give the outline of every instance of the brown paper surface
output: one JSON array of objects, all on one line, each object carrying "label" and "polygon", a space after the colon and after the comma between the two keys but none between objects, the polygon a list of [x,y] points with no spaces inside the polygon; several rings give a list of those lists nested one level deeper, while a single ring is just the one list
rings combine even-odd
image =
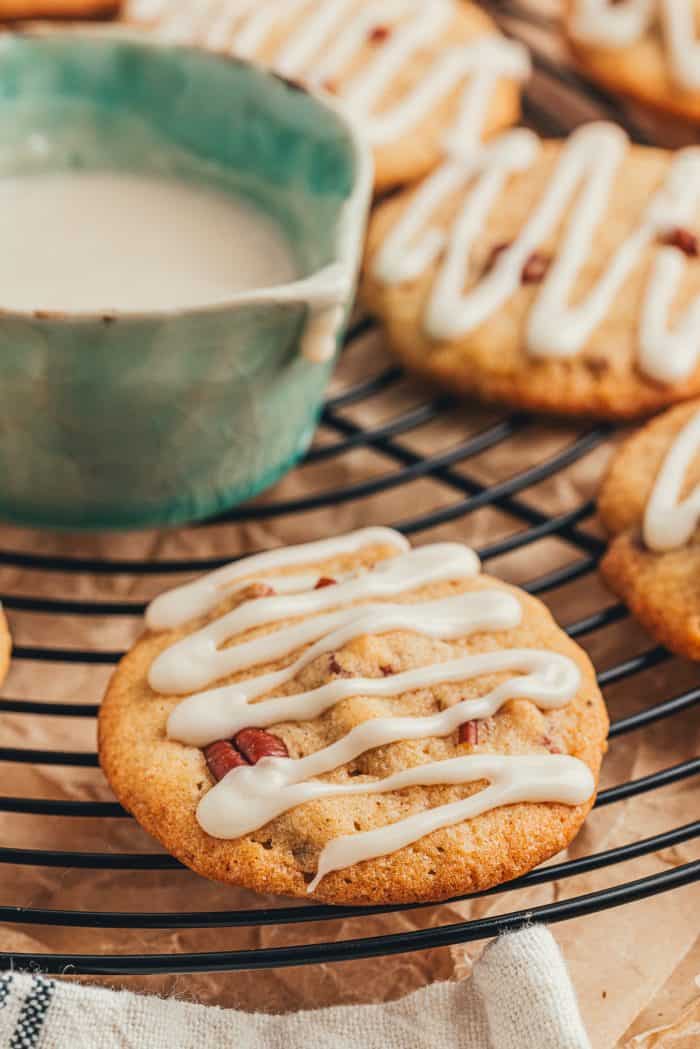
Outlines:
[{"label": "brown paper surface", "polygon": [[[569,966],[595,1049],[689,1049],[700,1044],[700,946],[697,941],[700,886],[694,886],[553,927]],[[583,431],[570,425],[532,420],[514,437],[434,478],[421,477],[357,499],[341,499],[334,507],[243,523],[130,535],[71,536],[0,527],[0,549],[113,558],[182,559],[233,555],[279,544],[303,541],[374,523],[402,522],[459,502],[471,485],[499,482],[549,458]],[[31,953],[173,953],[275,946],[417,929],[534,906],[632,880],[697,858],[700,852],[692,843],[562,882],[412,912],[307,925],[201,931],[75,929],[15,924],[0,926],[0,949]],[[273,971],[96,980],[226,1006],[276,1011],[396,998],[427,982],[465,976],[481,944],[372,960]],[[71,870],[0,866],[0,905],[76,910],[171,912],[277,906],[280,901],[206,882],[188,871],[155,872]],[[575,857],[609,849],[691,822],[698,814],[697,783],[688,780],[594,812],[567,855]],[[2,844],[26,848],[127,852],[158,850],[133,821],[1,815]],[[604,766],[602,788],[646,775],[698,755],[698,714],[692,710],[614,740]],[[0,590],[4,594],[107,601],[144,601],[184,576],[71,574],[3,567]],[[16,645],[101,650],[124,650],[140,631],[138,618],[13,613],[9,616]],[[400,474],[401,462],[380,446],[353,450],[296,470],[257,502],[261,505]],[[5,697],[91,703],[99,702],[110,668],[15,660],[2,692]],[[110,792],[99,769],[4,763],[2,793],[37,798],[111,800]],[[95,722],[89,718],[3,715],[2,746],[75,751],[95,750]],[[698,684],[698,667],[669,660],[605,689],[613,720]],[[568,511],[594,496],[611,444],[518,496],[526,505],[553,514]],[[467,404],[394,439],[402,454],[440,455],[503,415]],[[585,555],[559,538],[547,538],[489,563],[487,569],[517,583],[531,579]],[[407,380],[340,412],[346,431],[381,425],[426,401],[426,390]],[[482,547],[525,526],[512,515],[488,507],[416,536],[417,542],[452,538]],[[628,617],[580,640],[601,670],[655,646]],[[564,625],[615,603],[593,573],[546,595],[547,602]],[[359,379],[378,374],[391,363],[379,335],[371,332],[344,354],[330,392],[337,393]],[[601,113],[546,76],[537,75],[529,97],[550,108],[555,90],[558,118],[571,124]],[[528,32],[533,43],[562,58],[555,22]],[[324,425],[316,438],[319,445],[341,442],[346,434]],[[678,130],[665,124],[658,132],[675,142]]]}]

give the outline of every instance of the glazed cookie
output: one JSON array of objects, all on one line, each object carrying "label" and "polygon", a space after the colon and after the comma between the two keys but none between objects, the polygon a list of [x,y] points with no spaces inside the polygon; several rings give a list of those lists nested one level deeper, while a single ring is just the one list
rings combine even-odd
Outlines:
[{"label": "glazed cookie", "polygon": [[529,74],[529,58],[523,47],[500,36],[493,21],[476,6],[463,0],[328,0],[238,0],[217,0],[205,5],[192,0],[130,0],[125,17],[150,28],[169,41],[192,42],[265,63],[284,76],[337,95],[349,112],[357,118],[374,148],[376,185],[379,190],[423,176],[440,162],[446,143],[473,139],[516,122],[519,114],[519,82]]},{"label": "glazed cookie", "polygon": [[700,400],[675,408],[656,418],[626,441],[613,459],[602,487],[599,499],[600,516],[611,536],[610,546],[600,565],[605,581],[628,605],[633,613],[652,635],[674,652],[691,659],[700,660],[700,451]]},{"label": "glazed cookie", "polygon": [[382,322],[392,348],[408,368],[453,391],[534,409],[615,418],[637,417],[700,392],[700,264],[697,234],[700,187],[700,149],[690,148],[677,153],[630,145],[624,131],[612,124],[596,123],[583,126],[564,141],[543,141],[525,128],[506,132],[478,153],[449,159],[419,187],[393,197],[376,210],[370,226],[363,281],[364,299]]},{"label": "glazed cookie", "polygon": [[119,665],[104,699],[99,722],[100,761],[118,798],[146,829],[185,864],[207,877],[258,890],[353,904],[435,900],[484,888],[517,876],[565,847],[576,833],[593,802],[609,722],[589,659],[556,625],[543,605],[526,593],[479,574],[478,558],[461,544],[445,543],[414,549],[392,529],[372,528],[331,540],[266,553],[236,563],[154,601],[147,614],[148,631]]},{"label": "glazed cookie", "polygon": [[585,72],[609,89],[622,93],[662,111],[695,121],[700,119],[700,0],[569,0],[567,31],[571,46]]}]

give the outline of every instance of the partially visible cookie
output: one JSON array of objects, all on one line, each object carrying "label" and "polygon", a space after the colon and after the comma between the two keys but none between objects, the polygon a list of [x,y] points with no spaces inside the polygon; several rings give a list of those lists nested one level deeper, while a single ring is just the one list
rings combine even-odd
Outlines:
[{"label": "partially visible cookie", "polygon": [[569,42],[583,70],[606,88],[626,95],[661,111],[693,121],[700,121],[700,0],[651,0],[647,3],[639,3],[634,0],[570,0],[566,25]]},{"label": "partially visible cookie", "polygon": [[519,115],[519,82],[529,74],[529,59],[522,45],[504,39],[487,13],[465,0],[408,0],[400,5],[386,0],[316,0],[309,2],[270,0],[217,0],[205,5],[192,0],[130,0],[125,18],[146,26],[168,40],[195,43],[266,64],[284,76],[336,95],[362,127],[374,149],[376,187],[380,190],[419,178],[440,163],[447,141],[467,142],[516,122]]},{"label": "partially visible cookie", "polygon": [[99,761],[120,801],[173,855],[204,876],[254,889],[351,904],[438,900],[512,879],[565,847],[576,834],[593,801],[609,723],[589,658],[555,623],[543,604],[524,592],[478,574],[478,559],[461,544],[438,544],[411,550],[403,537],[387,529],[369,529],[333,540],[268,553],[236,564],[157,600],[148,612],[148,631],[117,668],[99,712]]},{"label": "partially visible cookie", "polygon": [[407,368],[454,392],[532,409],[622,419],[642,415],[700,393],[700,272],[699,245],[700,149],[669,151],[631,145],[623,131],[612,124],[596,123],[581,127],[564,141],[542,141],[524,128],[507,132],[491,142],[479,157],[450,158],[421,185],[394,196],[376,209],[369,230],[362,285],[364,300],[383,324],[390,346]]},{"label": "partially visible cookie", "polygon": [[5,615],[0,604],[0,685],[3,682],[9,669],[11,656],[12,644],[11,636]]},{"label": "partially visible cookie", "polygon": [[61,19],[70,20],[115,17],[122,6],[121,0],[0,0],[0,21],[24,21],[38,19]]},{"label": "partially visible cookie", "polygon": [[654,419],[625,442],[612,461],[599,495],[599,515],[611,536],[610,546],[601,563],[602,574],[611,589],[625,601],[635,616],[654,637],[677,654],[700,661],[700,400],[675,408]]}]

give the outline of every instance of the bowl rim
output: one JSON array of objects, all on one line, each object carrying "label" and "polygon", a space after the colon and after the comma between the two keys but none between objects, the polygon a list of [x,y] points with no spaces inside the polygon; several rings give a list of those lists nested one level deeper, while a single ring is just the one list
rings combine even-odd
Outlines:
[{"label": "bowl rim", "polygon": [[336,229],[333,261],[300,278],[285,283],[232,293],[226,298],[193,306],[178,306],[136,310],[107,308],[90,310],[52,309],[17,309],[0,306],[0,318],[53,322],[65,321],[74,324],[107,324],[123,321],[143,322],[211,315],[242,307],[262,305],[304,305],[308,306],[349,305],[360,261],[368,212],[372,197],[374,168],[372,150],[358,122],[335,96],[320,89],[311,91],[305,84],[277,73],[262,63],[195,44],[172,43],[158,39],[123,23],[103,25],[80,25],[57,29],[50,23],[44,22],[2,34],[0,38],[0,75],[3,52],[23,40],[73,38],[92,40],[121,42],[145,51],[163,51],[185,54],[195,54],[213,61],[231,63],[284,86],[287,90],[306,95],[310,101],[331,115],[346,134],[354,164],[354,177],[351,191],[341,206]]}]

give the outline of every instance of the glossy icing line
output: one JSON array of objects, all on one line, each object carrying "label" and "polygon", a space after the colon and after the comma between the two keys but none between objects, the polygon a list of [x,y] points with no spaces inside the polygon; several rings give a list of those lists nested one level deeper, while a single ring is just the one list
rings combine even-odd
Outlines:
[{"label": "glossy icing line", "polygon": [[[290,759],[265,758],[255,767],[234,769],[204,796],[197,810],[198,820],[205,831],[213,836],[232,837],[258,829],[281,812],[315,798],[383,793],[414,786],[457,785],[486,780],[491,784],[469,798],[436,807],[373,830],[344,835],[331,840],[321,851],[315,877],[307,889],[311,893],[328,873],[392,853],[417,841],[436,830],[451,826],[502,806],[519,802],[543,802],[576,805],[586,803],[595,789],[594,779],[587,765],[576,757],[551,755],[538,757],[494,755],[470,755],[413,767],[372,783],[333,784],[318,781],[288,784],[284,766]],[[229,820],[233,809],[250,812],[251,818],[233,825]]]},{"label": "glossy icing line", "polygon": [[211,741],[222,727],[234,732],[243,726],[266,727],[276,721],[312,719],[350,695],[388,696],[447,682],[468,681],[485,674],[516,671],[524,675],[507,680],[480,698],[465,700],[430,716],[378,717],[362,723],[335,742],[301,759],[264,758],[257,765],[231,771],[202,798],[196,812],[202,828],[214,837],[231,838],[249,834],[298,805],[323,797],[379,793],[420,785],[463,784],[487,778],[491,786],[469,799],[437,807],[375,830],[334,839],[322,850],[312,888],[328,872],[394,851],[436,830],[501,805],[522,801],[545,801],[579,805],[589,798],[595,786],[589,768],[580,760],[566,756],[517,757],[496,755],[464,756],[414,767],[374,782],[329,783],[318,779],[375,748],[397,742],[449,735],[467,720],[491,717],[509,700],[526,697],[544,709],[558,709],[575,697],[581,678],[577,665],[561,654],[534,650],[508,650],[481,654],[413,670],[387,678],[341,680],[297,696],[275,698],[235,709],[213,711],[193,696],[175,709],[169,724],[169,736],[197,746]]},{"label": "glossy icing line", "polygon": [[700,90],[700,43],[697,36],[693,0],[599,0],[577,0],[572,23],[572,36],[584,43],[598,45],[604,48],[624,48],[634,45],[652,30],[657,19],[661,24],[666,51],[673,76],[679,86],[692,91]]},{"label": "glossy icing line", "polygon": [[[574,695],[580,682],[580,672],[575,664],[564,656],[532,650],[506,650],[462,657],[379,678],[338,678],[311,691],[250,702],[259,694],[254,682],[251,692],[246,691],[249,681],[242,682],[242,689],[235,685],[190,696],[180,702],[170,715],[167,728],[168,737],[202,748],[217,740],[233,737],[238,731],[249,726],[264,728],[286,721],[305,721],[319,716],[346,699],[354,696],[389,697],[442,684],[471,680],[482,674],[516,670],[526,676],[506,682],[481,699],[464,701],[456,705],[461,712],[454,727],[468,720],[490,717],[506,700],[520,698],[537,699],[543,704],[556,704]],[[438,735],[442,733],[430,731],[424,735]],[[449,712],[451,718],[456,707],[452,707]],[[453,730],[448,727],[443,735]]]},{"label": "glossy icing line", "polygon": [[[385,546],[397,553],[406,553],[411,545],[399,532],[384,526],[363,529],[337,537],[268,551],[239,560],[207,574],[191,582],[163,593],[151,602],[146,612],[146,625],[153,630],[164,630],[176,628],[213,610],[224,598],[242,587],[246,587],[266,574],[290,567],[308,565],[338,557],[354,555],[366,547]],[[285,582],[281,576],[274,581],[278,590]],[[299,589],[307,589],[306,574],[300,582]],[[312,585],[318,579],[318,572],[312,572]]]},{"label": "glossy icing line", "polygon": [[[591,291],[574,305],[568,304],[576,281],[592,250],[595,235],[605,217],[613,185],[629,145],[626,134],[614,124],[594,123],[575,131],[566,142],[542,196],[517,238],[498,255],[489,271],[464,292],[473,246],[484,233],[488,217],[512,174],[530,169],[540,154],[541,142],[533,133],[519,128],[460,160],[453,156],[419,188],[377,254],[373,273],[385,284],[392,285],[415,279],[443,253],[428,298],[424,320],[427,333],[435,339],[456,339],[473,331],[507,303],[522,285],[522,271],[529,257],[566,221],[562,243],[536,295],[526,325],[526,347],[533,356],[570,357],[581,352],[610,309],[627,278],[638,265],[643,251],[660,235],[695,221],[700,197],[700,148],[687,148],[674,156],[663,185],[652,197],[637,226],[617,249]],[[677,382],[688,376],[697,365],[700,348],[700,298],[695,299],[671,328],[668,317],[688,260],[673,246],[658,250],[646,286],[639,326],[639,364],[647,375],[660,382]],[[450,195],[466,189],[465,201],[448,234],[430,225],[431,216]]]},{"label": "glossy icing line", "polygon": [[[376,146],[397,140],[429,117],[437,105],[466,81],[459,117],[451,137],[463,143],[464,136],[478,141],[496,85],[501,78],[523,80],[530,74],[530,61],[525,47],[494,34],[464,45],[448,46],[434,61],[419,84],[403,94],[392,106],[382,105],[391,86],[424,49],[443,38],[459,6],[456,0],[382,0],[381,4],[373,0],[285,0],[284,20],[302,19],[288,35],[270,62],[273,68],[285,76],[300,79],[315,87],[335,87],[336,78],[342,78],[370,42],[371,53],[345,85],[338,85],[339,96],[351,114],[361,122],[368,140]],[[280,0],[136,0],[132,0],[134,17],[159,21],[158,32],[169,41],[198,41],[248,59],[256,58],[280,23]]]},{"label": "glossy icing line", "polygon": [[[513,596],[501,590],[485,589],[438,600],[409,604],[364,604],[334,611],[230,647],[216,648],[224,631],[205,628],[166,649],[152,664],[149,674],[149,684],[157,691],[169,694],[182,694],[204,687],[226,675],[284,657],[304,645],[311,645],[290,667],[265,675],[266,688],[272,688],[293,677],[318,655],[331,652],[352,640],[363,635],[399,630],[411,631],[442,640],[456,639],[480,630],[507,629],[517,625],[520,619],[520,605]],[[248,681],[235,686],[250,695],[253,685]],[[264,679],[257,678],[254,687]],[[266,603],[271,599],[258,599]]]},{"label": "glossy icing line", "polygon": [[700,484],[685,499],[679,499],[689,467],[700,450],[700,410],[685,425],[673,443],[662,464],[645,511],[643,527],[643,537],[647,548],[660,552],[676,549],[688,543],[700,521]]}]

